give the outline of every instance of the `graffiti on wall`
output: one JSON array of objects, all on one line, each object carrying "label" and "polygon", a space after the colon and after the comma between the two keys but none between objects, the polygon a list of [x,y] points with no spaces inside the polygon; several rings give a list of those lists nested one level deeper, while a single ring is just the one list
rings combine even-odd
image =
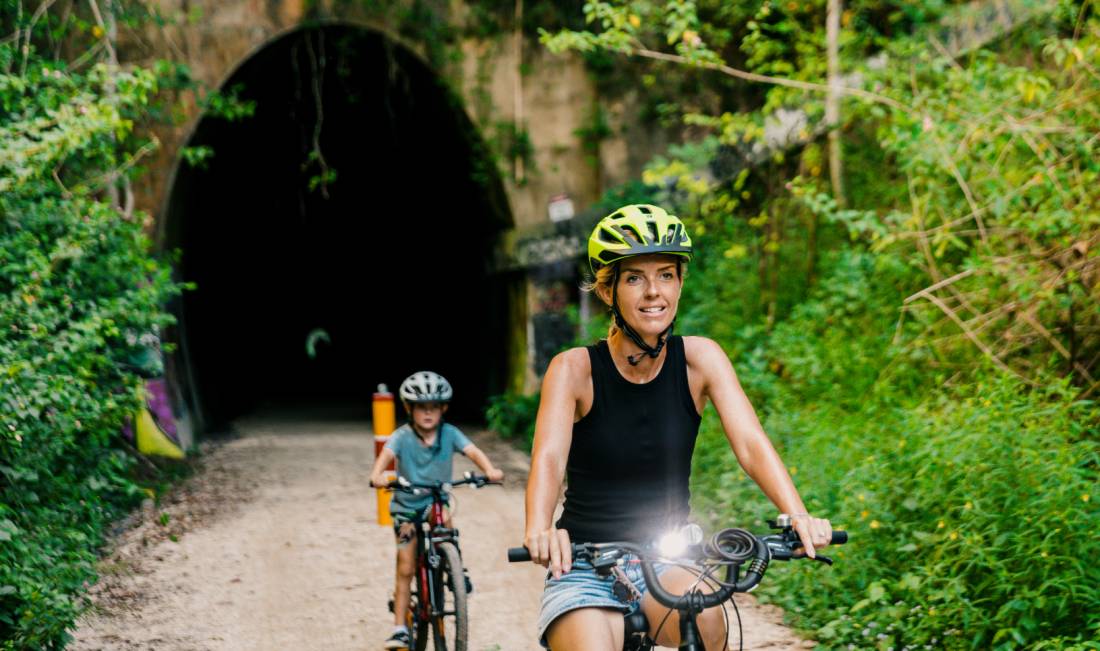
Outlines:
[{"label": "graffiti on wall", "polygon": [[166,377],[164,362],[158,335],[147,334],[140,337],[132,337],[133,353],[124,361],[124,366],[146,379],[144,385],[145,403],[123,427],[122,435],[142,454],[177,459],[185,458],[184,445],[181,439],[180,419],[172,405],[182,403],[171,398],[170,390],[171,384]]}]

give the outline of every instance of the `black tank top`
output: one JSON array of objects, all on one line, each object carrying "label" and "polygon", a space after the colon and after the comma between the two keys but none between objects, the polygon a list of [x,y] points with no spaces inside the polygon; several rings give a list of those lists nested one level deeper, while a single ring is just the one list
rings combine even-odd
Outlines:
[{"label": "black tank top", "polygon": [[646,384],[634,384],[625,379],[614,365],[606,340],[587,348],[591,362],[594,397],[590,411],[573,426],[572,442],[566,466],[567,482],[563,512],[556,526],[568,530],[573,542],[627,541],[649,543],[664,530],[683,523],[689,514],[689,475],[700,419],[689,390],[683,340],[676,336],[669,338],[665,362],[656,377]]}]

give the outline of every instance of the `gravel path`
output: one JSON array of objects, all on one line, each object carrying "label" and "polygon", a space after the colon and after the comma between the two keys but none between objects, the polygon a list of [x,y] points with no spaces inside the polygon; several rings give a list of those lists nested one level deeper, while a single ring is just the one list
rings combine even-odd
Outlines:
[{"label": "gravel path", "polygon": [[[393,546],[391,529],[377,526],[373,490],[366,484],[374,450],[368,422],[291,419],[248,419],[235,424],[239,437],[209,448],[196,475],[158,506],[148,505],[116,539],[100,567],[101,579],[91,590],[94,607],[81,621],[70,650],[163,650],[380,649],[393,621],[385,606],[393,581]],[[478,490],[458,489],[455,522],[462,532],[463,555],[476,589],[471,598],[471,651],[535,651],[534,627],[544,570],[529,564],[504,564],[504,550],[522,540],[523,489],[528,463],[526,456],[485,432],[467,431],[506,474],[505,486]],[[746,632],[745,649],[799,649],[813,647],[781,625],[781,612],[738,597]],[[473,468],[464,458],[458,458],[455,473]]]}]

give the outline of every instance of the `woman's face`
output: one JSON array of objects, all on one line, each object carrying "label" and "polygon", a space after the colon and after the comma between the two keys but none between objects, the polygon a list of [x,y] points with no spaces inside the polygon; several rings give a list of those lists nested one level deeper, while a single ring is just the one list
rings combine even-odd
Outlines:
[{"label": "woman's face", "polygon": [[[644,338],[657,337],[670,326],[675,316],[682,286],[682,279],[679,273],[676,255],[652,254],[627,259],[621,262],[617,291],[619,308],[624,319]],[[610,304],[611,297],[607,296],[603,299]]]}]

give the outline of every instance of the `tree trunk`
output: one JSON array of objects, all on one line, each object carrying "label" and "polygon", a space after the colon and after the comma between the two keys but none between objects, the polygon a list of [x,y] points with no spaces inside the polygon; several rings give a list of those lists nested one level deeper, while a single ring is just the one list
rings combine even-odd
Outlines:
[{"label": "tree trunk", "polygon": [[838,52],[838,43],[841,9],[840,0],[828,0],[827,15],[827,43],[828,91],[825,108],[825,114],[828,131],[828,148],[830,176],[833,190],[838,206],[843,208],[846,204],[843,181],[842,153],[839,129],[840,117],[839,103],[840,99],[839,87],[840,83]]}]

